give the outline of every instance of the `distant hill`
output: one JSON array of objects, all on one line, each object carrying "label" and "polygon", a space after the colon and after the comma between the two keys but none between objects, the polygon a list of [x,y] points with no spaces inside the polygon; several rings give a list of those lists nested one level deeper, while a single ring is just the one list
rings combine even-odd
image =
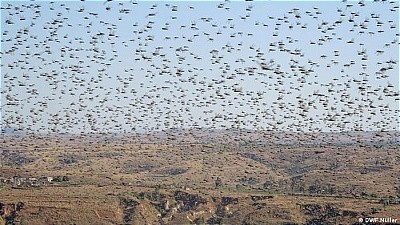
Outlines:
[{"label": "distant hill", "polygon": [[[95,134],[29,134],[33,136],[50,138],[51,137],[56,137],[64,139],[82,139],[108,142],[131,141],[144,144],[149,143],[172,144],[211,144],[244,145],[289,146],[319,146],[336,145],[340,146],[363,145],[370,145],[381,146],[385,145],[400,146],[400,131],[391,131],[383,132],[379,131],[361,132],[325,132],[307,133],[293,132],[271,131],[247,130],[229,130],[217,129],[197,128],[195,129],[171,129],[163,131],[157,131],[146,133],[137,133],[133,134],[125,133]],[[10,128],[4,129],[3,135],[27,135],[27,133]]]},{"label": "distant hill", "polygon": [[19,129],[13,128],[4,128],[1,133],[4,134],[9,135],[13,134],[11,135],[25,135],[26,133],[26,132],[18,130]]}]

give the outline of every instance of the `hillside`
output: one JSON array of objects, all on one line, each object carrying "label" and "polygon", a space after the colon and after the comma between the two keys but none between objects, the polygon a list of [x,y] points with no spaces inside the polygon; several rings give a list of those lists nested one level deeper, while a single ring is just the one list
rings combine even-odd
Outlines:
[{"label": "hillside", "polygon": [[[171,133],[132,135],[125,134],[111,135],[3,136],[1,140],[1,187],[0,191],[2,223],[29,224],[155,224],[159,223],[168,224],[235,224],[239,221],[243,224],[291,224],[336,224],[345,221],[356,223],[358,217],[375,217],[379,215],[399,219],[399,164],[400,160],[399,145],[392,141],[398,137],[398,133],[318,134],[297,135],[281,133],[270,134],[266,139],[265,133],[245,131],[237,132],[197,130],[189,135],[183,132],[174,134],[175,139],[171,140]],[[284,143],[290,136],[295,143]]]}]

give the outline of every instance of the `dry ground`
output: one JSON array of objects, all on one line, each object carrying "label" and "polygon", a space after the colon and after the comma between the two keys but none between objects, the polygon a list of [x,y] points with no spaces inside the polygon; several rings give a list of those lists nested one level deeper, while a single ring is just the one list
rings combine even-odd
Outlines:
[{"label": "dry ground", "polygon": [[[342,213],[336,216],[337,220],[330,219],[329,222],[349,224],[358,222],[354,215],[365,217],[390,217],[400,219],[400,205],[383,203],[397,198],[400,175],[400,155],[398,146],[356,145],[325,145],[321,146],[295,145],[244,144],[231,142],[218,143],[192,142],[167,144],[165,140],[149,137],[138,142],[138,137],[132,138],[128,137],[103,139],[98,137],[26,137],[2,137],[2,156],[1,177],[8,178],[18,175],[23,177],[68,176],[70,181],[51,184],[47,186],[17,188],[5,184],[0,190],[1,203],[5,205],[23,202],[25,207],[18,212],[15,221],[21,224],[116,224],[135,223],[135,220],[127,220],[128,211],[136,218],[147,218],[146,223],[159,223],[161,217],[168,223],[198,223],[195,219],[216,217],[224,219],[222,223],[234,223],[238,221],[251,221],[255,224],[262,221],[274,224],[289,222],[304,224],[316,215],[308,215],[300,205],[315,204],[323,206],[332,204]],[[170,199],[174,203],[174,193],[179,190],[198,195],[207,200],[206,209],[196,207],[182,214],[178,206],[176,214],[167,210],[164,216],[155,202],[146,198],[137,199],[137,193],[153,193],[156,187],[164,196],[163,200]],[[239,199],[239,203],[232,205],[221,214],[218,204],[213,202],[213,198],[230,197]],[[127,198],[139,202],[141,207],[130,211],[128,206],[121,205],[121,200]],[[274,196],[270,199],[253,201],[250,196]],[[223,184],[216,189],[215,182],[218,176]],[[356,213],[347,215],[347,211]]]}]

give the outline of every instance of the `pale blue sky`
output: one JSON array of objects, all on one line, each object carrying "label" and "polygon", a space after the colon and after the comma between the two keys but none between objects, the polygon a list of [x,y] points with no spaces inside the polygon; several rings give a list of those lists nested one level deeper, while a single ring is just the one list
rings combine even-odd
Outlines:
[{"label": "pale blue sky", "polygon": [[[398,129],[398,116],[399,103],[394,96],[384,96],[399,91],[398,65],[399,53],[399,32],[398,3],[376,3],[367,1],[362,8],[357,2],[319,1],[260,1],[251,2],[183,1],[165,2],[143,1],[133,4],[128,1],[107,3],[103,1],[85,2],[66,1],[46,2],[2,2],[2,7],[17,6],[24,10],[17,15],[15,10],[2,9],[2,102],[12,102],[6,99],[7,94],[17,99],[19,104],[2,107],[3,126],[38,132],[92,132],[105,131],[116,132],[189,127],[238,128],[297,131],[391,130]],[[33,10],[22,7],[30,4],[41,4],[40,15],[33,21]],[[271,70],[265,70],[259,65],[271,61]],[[301,67],[312,72],[305,76],[301,71]],[[387,69],[390,59],[398,62]],[[5,53],[17,46],[13,54]],[[6,24],[6,20],[14,21],[12,25]],[[384,67],[385,74],[377,74]],[[81,66],[79,73],[74,70]]]}]

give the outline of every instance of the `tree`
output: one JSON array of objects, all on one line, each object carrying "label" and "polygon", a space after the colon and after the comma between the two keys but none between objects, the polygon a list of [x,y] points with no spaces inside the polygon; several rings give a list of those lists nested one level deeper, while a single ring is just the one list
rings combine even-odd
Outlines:
[{"label": "tree", "polygon": [[199,225],[204,225],[205,224],[205,220],[204,217],[198,217],[200,218],[196,218],[193,222],[194,224]]},{"label": "tree", "polygon": [[271,180],[268,180],[263,184],[263,188],[267,190],[268,190],[272,189],[273,185],[273,182]]},{"label": "tree", "polygon": [[397,189],[396,194],[397,192],[397,198],[399,198],[400,200],[400,181],[399,183],[396,189]]},{"label": "tree", "polygon": [[327,184],[326,188],[326,192],[329,194],[331,194],[331,195],[336,193],[336,189],[335,185],[331,184]]},{"label": "tree", "polygon": [[216,177],[218,178],[215,180],[215,187],[218,188],[222,186],[222,181],[220,177]]},{"label": "tree", "polygon": [[295,176],[290,179],[290,188],[292,193],[300,192],[304,192],[305,188],[305,184],[301,176]]},{"label": "tree", "polygon": [[311,194],[317,193],[318,190],[316,186],[314,185],[310,185],[308,188],[308,192]]}]

